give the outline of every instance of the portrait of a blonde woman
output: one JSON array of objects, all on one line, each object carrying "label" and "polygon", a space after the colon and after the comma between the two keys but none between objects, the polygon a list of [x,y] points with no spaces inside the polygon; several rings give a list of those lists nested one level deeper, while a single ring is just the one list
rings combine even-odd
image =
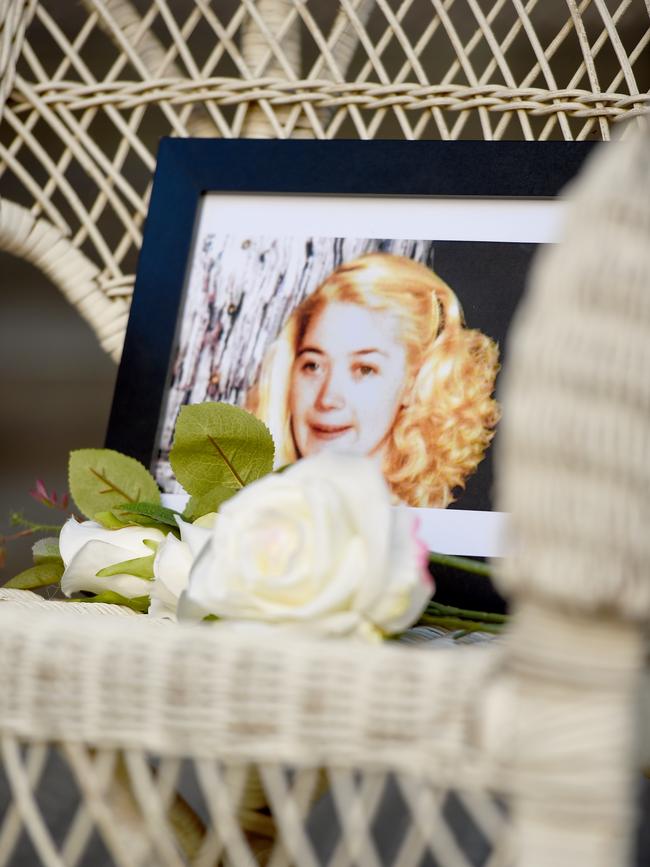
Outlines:
[{"label": "portrait of a blonde woman", "polygon": [[245,405],[269,426],[276,445],[276,466],[328,449],[369,456],[378,462],[396,500],[411,506],[445,508],[457,498],[485,455],[499,417],[499,407],[493,395],[499,364],[499,349],[492,337],[466,325],[461,305],[453,290],[431,269],[404,256],[378,252],[363,255],[340,265],[296,307],[264,355],[258,380],[249,391]]}]

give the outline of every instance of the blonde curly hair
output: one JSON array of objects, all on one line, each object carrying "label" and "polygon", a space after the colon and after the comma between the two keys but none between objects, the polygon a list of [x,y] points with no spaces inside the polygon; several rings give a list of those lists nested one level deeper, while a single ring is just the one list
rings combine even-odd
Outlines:
[{"label": "blonde curly hair", "polygon": [[292,366],[310,320],[328,303],[336,301],[361,305],[369,310],[392,313],[397,324],[397,336],[406,348],[408,399],[399,408],[388,439],[383,462],[384,475],[395,497],[410,506],[446,508],[480,463],[493,436],[500,409],[492,396],[499,367],[497,343],[479,331],[466,328],[460,303],[449,286],[426,266],[398,255],[373,252],[341,265],[295,310],[265,356],[257,386],[249,394],[246,405],[270,427],[276,444],[276,466],[291,463],[298,458],[289,415],[289,394]]}]

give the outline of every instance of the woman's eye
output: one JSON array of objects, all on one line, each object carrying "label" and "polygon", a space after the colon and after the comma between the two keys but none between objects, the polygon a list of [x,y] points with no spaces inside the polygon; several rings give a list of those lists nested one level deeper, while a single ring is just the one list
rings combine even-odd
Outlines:
[{"label": "woman's eye", "polygon": [[378,373],[379,371],[375,366],[362,364],[356,366],[355,372],[359,377],[364,378]]},{"label": "woman's eye", "polygon": [[317,373],[320,369],[320,365],[317,361],[313,360],[304,360],[301,366],[301,371],[309,373]]}]

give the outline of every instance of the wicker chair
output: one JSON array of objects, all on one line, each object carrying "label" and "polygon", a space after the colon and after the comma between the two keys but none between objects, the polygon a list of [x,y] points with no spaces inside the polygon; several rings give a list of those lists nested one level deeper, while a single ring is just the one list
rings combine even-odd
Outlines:
[{"label": "wicker chair", "polygon": [[[598,158],[575,193],[564,243],[546,254],[517,324],[507,381],[500,475],[500,505],[511,511],[515,548],[498,578],[516,610],[510,632],[500,644],[436,650],[277,638],[266,642],[218,625],[175,626],[118,608],[46,601],[25,591],[0,591],[0,763],[11,797],[0,826],[0,864],[10,864],[23,828],[43,865],[98,864],[95,834],[118,865],[170,864],[403,865],[567,867],[579,864],[607,867],[629,863],[639,756],[635,747],[650,599],[647,525],[649,385],[646,374],[650,327],[650,151],[646,135]],[[64,823],[58,798],[46,801],[43,791],[65,789],[65,780],[80,793]]]},{"label": "wicker chair", "polygon": [[[629,862],[635,808],[637,709],[650,604],[646,532],[648,433],[647,336],[650,332],[650,147],[633,129],[648,111],[648,18],[643,4],[568,3],[567,19],[542,35],[533,3],[434,2],[416,39],[412,38],[417,4],[344,0],[328,17],[306,3],[245,0],[218,14],[205,3],[132,5],[88,0],[84,17],[57,23],[47,4],[29,1],[2,6],[0,126],[3,165],[0,246],[39,264],[91,323],[106,350],[119,357],[157,136],[164,134],[378,136],[492,137],[609,137],[611,126],[632,118],[618,156],[600,157],[577,189],[564,244],[546,254],[517,324],[506,387],[499,505],[512,513],[517,552],[498,577],[516,612],[508,636],[497,645],[431,650],[395,646],[367,647],[284,638],[260,645],[220,627],[172,627],[117,608],[50,602],[21,591],[0,591],[0,777],[12,797],[0,817],[0,865],[12,864],[28,838],[35,858],[49,866],[101,863],[101,850],[117,865],[201,864],[344,865],[498,865],[614,867]],[[620,65],[606,90],[599,85],[598,59],[608,46]],[[52,786],[60,780],[79,792],[63,823]],[[449,66],[432,81],[424,56],[435,47]],[[36,28],[45,29],[52,51],[36,53],[29,45]],[[529,59],[512,72],[509,53],[521,42]],[[75,181],[81,171],[92,183],[83,198]],[[643,28],[625,29],[628,15]]]}]

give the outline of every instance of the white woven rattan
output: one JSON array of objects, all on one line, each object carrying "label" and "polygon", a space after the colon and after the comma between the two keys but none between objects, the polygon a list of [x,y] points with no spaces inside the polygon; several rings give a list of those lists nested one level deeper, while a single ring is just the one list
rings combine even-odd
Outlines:
[{"label": "white woven rattan", "polygon": [[[439,865],[575,864],[577,855],[604,846],[599,864],[618,865],[631,810],[625,761],[631,735],[630,693],[639,659],[636,631],[623,625],[570,621],[528,609],[520,615],[521,635],[513,634],[510,645],[428,650],[275,639],[263,647],[244,632],[154,623],[138,616],[109,617],[88,611],[90,606],[25,604],[0,603],[0,762],[14,799],[0,827],[0,863],[9,864],[23,826],[43,864],[76,864],[97,830],[116,864],[237,864],[268,863],[313,865],[329,853],[330,865],[420,864],[427,853]],[[61,793],[77,792],[66,823],[55,822],[42,805],[49,787]],[[524,836],[514,836],[503,804],[494,794],[513,796]],[[566,855],[550,861],[545,833]],[[548,627],[553,628],[557,658],[548,655]],[[585,654],[571,654],[577,637]]]},{"label": "white woven rattan", "polygon": [[[439,650],[300,640],[276,634],[271,641],[217,624],[177,626],[107,606],[102,612],[82,603],[47,602],[22,591],[0,592],[0,786],[11,793],[0,822],[0,865],[8,865],[28,838],[32,861],[52,866],[100,863],[96,847],[102,845],[117,865],[361,865],[418,865],[508,867],[622,867],[630,862],[638,754],[636,720],[650,600],[646,525],[650,387],[646,373],[650,324],[650,149],[641,135],[598,157],[576,190],[564,241],[539,263],[529,299],[516,325],[505,392],[499,505],[513,511],[514,555],[498,579],[514,600],[513,625],[502,643]],[[78,792],[62,821],[62,792]]]},{"label": "white woven rattan", "polygon": [[85,0],[79,5],[46,0],[4,0],[0,7],[0,247],[30,260],[43,270],[92,325],[102,346],[116,359],[120,356],[156,145],[161,135],[444,138],[607,139],[624,120],[640,121],[650,108],[650,11],[645,0],[342,0],[338,3],[309,0],[133,0]]}]

